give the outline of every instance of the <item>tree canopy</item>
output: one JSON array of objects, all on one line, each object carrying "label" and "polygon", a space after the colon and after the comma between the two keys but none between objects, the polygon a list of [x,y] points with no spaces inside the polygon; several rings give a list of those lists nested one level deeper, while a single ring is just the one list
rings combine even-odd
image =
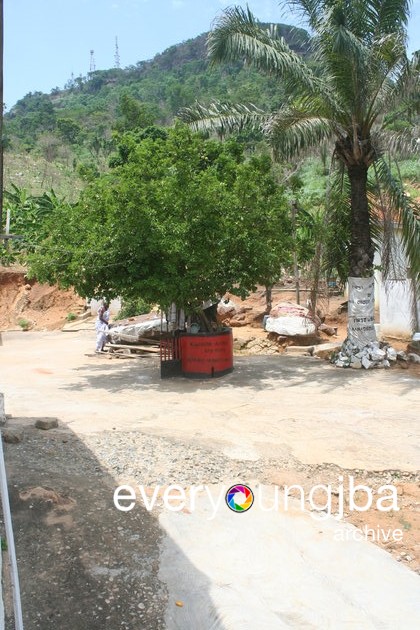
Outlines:
[{"label": "tree canopy", "polygon": [[286,197],[275,181],[269,156],[263,156],[245,161],[241,145],[232,141],[222,143],[203,139],[182,125],[169,130],[150,129],[139,134],[127,132],[121,138],[125,158],[120,165],[90,183],[75,206],[62,205],[54,214],[49,224],[49,234],[30,258],[30,272],[40,280],[74,287],[81,296],[121,296],[128,299],[140,297],[165,309],[174,301],[180,307],[192,310],[204,301],[222,295],[228,290],[243,294],[257,283],[272,281],[279,277],[281,266],[289,262],[291,232]]}]

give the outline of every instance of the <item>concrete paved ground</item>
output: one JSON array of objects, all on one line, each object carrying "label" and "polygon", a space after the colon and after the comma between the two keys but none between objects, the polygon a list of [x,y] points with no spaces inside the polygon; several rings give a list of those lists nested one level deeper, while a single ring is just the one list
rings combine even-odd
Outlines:
[{"label": "concrete paved ground", "polygon": [[285,357],[242,357],[235,359],[235,372],[220,379],[199,382],[183,379],[160,380],[157,358],[117,360],[95,355],[86,356],[94,347],[93,332],[3,333],[1,388],[6,398],[6,411],[16,416],[56,416],[78,434],[109,429],[115,427],[202,442],[233,457],[240,451],[242,458],[257,459],[260,455],[273,457],[289,453],[305,463],[335,463],[345,468],[396,469],[415,471],[420,468],[420,427],[418,421],[420,394],[420,379],[402,370],[351,371],[338,369],[316,359]]},{"label": "concrete paved ground", "polygon": [[[232,374],[213,381],[160,380],[157,358],[118,360],[92,354],[95,338],[93,332],[3,333],[0,389],[4,392],[6,412],[17,418],[58,417],[61,427],[71,429],[69,442],[58,433],[46,446],[33,430],[29,441],[8,450],[13,502],[18,526],[19,545],[26,550],[23,570],[41,577],[31,581],[25,598],[33,620],[46,588],[57,590],[47,617],[27,623],[26,628],[71,630],[88,625],[89,629],[241,630],[288,628],[413,630],[420,627],[420,577],[368,541],[333,541],[335,531],[353,526],[330,520],[320,523],[298,509],[289,513],[264,512],[255,506],[245,514],[233,514],[224,506],[213,520],[208,520],[208,504],[200,494],[195,510],[160,511],[159,529],[145,510],[133,511],[129,526],[126,515],[112,510],[106,503],[114,479],[100,473],[94,457],[89,465],[103,485],[95,485],[90,496],[77,474],[77,457],[81,457],[84,436],[113,429],[136,431],[181,441],[186,446],[200,444],[233,460],[295,459],[305,464],[334,464],[349,469],[417,471],[420,467],[419,380],[409,371],[348,372],[313,359],[277,357],[239,357]],[[69,517],[34,501],[30,525],[21,492],[28,469],[34,474],[26,483],[44,488],[53,483],[56,468],[59,500],[65,500],[70,478],[74,508]],[[167,594],[160,593],[163,614],[158,619],[156,599],[141,616],[124,617],[124,603],[132,616],[137,608],[131,592],[136,588],[139,596],[157,592],[162,583]],[[61,562],[72,568],[53,585],[48,569]],[[111,597],[107,590],[112,571],[116,571]],[[60,477],[61,463],[69,468],[66,479]],[[70,609],[61,604],[70,588]],[[69,614],[69,610],[78,613],[77,624]],[[50,459],[46,467],[40,458],[47,455]],[[117,542],[129,529],[130,537]],[[73,513],[74,528],[67,522]],[[147,545],[143,552],[143,531]],[[124,579],[116,589],[118,576]]]},{"label": "concrete paved ground", "polygon": [[159,576],[169,587],[169,601],[178,600],[186,602],[182,609],[167,606],[166,625],[167,630],[180,630],[201,628],[223,630],[329,629],[334,630],[413,630],[420,625],[420,577],[392,559],[390,555],[369,542],[344,538],[355,530],[352,526],[331,520],[319,521],[297,509],[286,512],[264,512],[256,506],[244,514],[236,514],[228,510],[219,510],[215,519],[211,520],[212,510],[203,496],[193,513],[162,512],[160,521],[168,535],[164,542]]}]

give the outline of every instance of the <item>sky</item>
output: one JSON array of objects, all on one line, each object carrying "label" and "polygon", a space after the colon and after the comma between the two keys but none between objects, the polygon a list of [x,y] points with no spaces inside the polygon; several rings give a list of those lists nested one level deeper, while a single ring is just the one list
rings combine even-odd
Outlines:
[{"label": "sky", "polygon": [[[246,6],[246,1],[224,0],[4,0],[4,100],[8,109],[29,92],[40,91],[48,93],[55,87],[62,88],[71,77],[84,76],[91,70],[91,49],[96,70],[108,69],[115,66],[115,50],[117,37],[121,68],[134,65],[139,61],[150,59],[170,46],[194,37],[209,30],[214,19],[224,8],[233,4]],[[297,17],[279,6],[278,0],[248,0],[248,4],[256,17],[262,21],[301,25]],[[420,49],[420,0],[414,0],[412,4],[412,14],[409,26],[409,51]]]}]

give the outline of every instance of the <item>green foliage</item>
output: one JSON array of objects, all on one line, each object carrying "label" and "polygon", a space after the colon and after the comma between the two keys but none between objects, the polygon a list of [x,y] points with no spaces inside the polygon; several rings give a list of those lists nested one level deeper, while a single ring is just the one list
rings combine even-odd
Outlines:
[{"label": "green foliage", "polygon": [[77,173],[82,180],[86,182],[90,182],[100,176],[100,173],[96,165],[91,163],[85,164],[87,163],[80,163],[77,167]]},{"label": "green foliage", "polygon": [[299,172],[302,180],[301,193],[303,202],[307,205],[311,204],[317,206],[321,204],[325,204],[325,200],[328,186],[328,173],[325,172],[325,168],[322,162],[319,158],[309,157],[303,164]]},{"label": "green foliage", "polygon": [[[167,245],[156,226],[160,220],[175,244],[183,237],[190,238],[184,221],[178,218],[187,212],[200,224],[181,191],[178,199],[174,173],[180,169],[174,151],[166,156],[167,171],[161,169],[165,151],[174,145],[166,130],[153,123],[168,124],[181,107],[192,105],[197,98],[205,104],[215,100],[222,103],[219,131],[226,132],[236,116],[235,138],[251,153],[267,150],[264,139],[270,133],[279,155],[320,146],[320,137],[332,137],[330,126],[344,137],[348,131],[348,113],[355,104],[361,113],[368,111],[368,93],[377,94],[377,103],[369,112],[377,120],[371,134],[381,150],[387,145],[385,137],[377,133],[382,120],[385,131],[410,133],[419,118],[412,103],[408,109],[396,99],[398,83],[389,80],[390,71],[381,85],[375,84],[377,71],[386,70],[403,50],[400,26],[364,47],[359,44],[372,25],[368,20],[351,21],[353,13],[361,15],[376,3],[332,3],[327,18],[331,18],[325,38],[315,38],[310,45],[322,53],[315,58],[309,56],[309,37],[306,31],[281,25],[267,33],[267,26],[251,20],[244,37],[257,57],[244,66],[237,49],[228,62],[216,66],[207,62],[206,34],[168,49],[149,62],[141,62],[129,68],[98,71],[69,81],[65,91],[55,88],[50,95],[32,92],[19,101],[5,117],[6,162],[6,189],[13,192],[12,181],[27,197],[12,203],[12,231],[25,239],[12,243],[1,259],[10,261],[35,249],[40,241],[47,242],[50,235],[67,234],[46,265],[74,265],[60,280],[69,283],[73,273],[81,273],[81,265],[92,260],[83,258],[79,230],[96,235],[88,239],[95,264],[106,266],[100,251],[98,262],[94,259],[102,242],[107,254],[113,250],[114,240],[103,235],[115,233],[115,241],[131,265],[129,273],[139,264],[136,245],[124,245],[118,222],[130,212],[153,227],[152,244],[163,257]],[[270,170],[258,162],[241,164],[241,147],[235,142],[219,151],[216,143],[205,143],[207,160],[202,159],[200,168],[191,165],[193,179],[184,187],[195,201],[201,185],[204,189],[202,215],[220,198],[220,230],[237,230],[237,246],[253,261],[254,269],[245,269],[232,241],[221,241],[233,276],[239,274],[245,287],[254,277],[265,284],[278,273],[279,258],[285,266],[290,260],[289,226],[283,192],[269,193]],[[296,241],[300,264],[308,264],[317,247],[315,241],[327,189],[327,144],[322,144],[323,162],[311,158],[298,173],[303,183],[296,197],[299,207]],[[341,193],[328,193],[328,215],[323,215],[323,243],[328,248],[325,265],[339,265],[340,275],[347,273],[350,238],[349,206],[342,199]],[[88,184],[86,195],[76,208],[63,202],[53,203],[54,221],[45,223],[38,201],[52,185],[58,194],[73,202],[84,184]],[[402,197],[396,187],[399,174],[413,183],[419,179],[418,159],[406,161],[386,175],[397,203]],[[147,229],[138,228],[134,215],[126,222],[130,243],[138,233],[141,244],[148,241]],[[311,13],[313,33],[323,24],[314,16],[326,3],[296,3]],[[380,19],[398,22],[405,7],[392,2]],[[412,252],[416,252],[416,222],[408,221]],[[171,195],[175,200],[168,215],[178,226],[178,231],[160,216],[171,203]],[[357,63],[351,80],[359,82],[360,90],[350,86],[349,61]],[[253,222],[263,236],[254,243],[250,237]],[[363,27],[352,46],[351,32]],[[23,150],[20,163],[10,151]],[[282,225],[275,238],[270,231],[274,225]],[[114,198],[128,199],[129,210]],[[236,208],[236,219],[227,210],[229,204]],[[253,103],[230,108],[229,102]],[[157,166],[156,174],[150,170],[147,159]],[[106,281],[110,292],[115,293],[115,283]],[[382,41],[375,57],[372,45]],[[99,177],[110,165],[114,172]],[[245,118],[252,123],[252,130],[243,125]],[[334,56],[329,53],[330,45],[336,45]],[[144,199],[145,209],[137,211]],[[414,185],[408,192],[416,195]],[[365,64],[371,54],[372,64]],[[145,257],[151,255],[146,246]]]},{"label": "green foliage", "polygon": [[74,287],[81,296],[120,296],[127,301],[139,299],[167,308],[173,301],[191,312],[204,301],[231,290],[243,295],[257,283],[278,278],[282,264],[290,259],[290,225],[286,217],[285,197],[275,183],[269,157],[254,158],[244,163],[240,146],[236,142],[221,143],[205,140],[180,126],[165,132],[162,137],[146,137],[140,141],[136,135],[124,134],[123,141],[131,146],[125,163],[89,184],[75,208],[58,207],[49,224],[49,233],[30,260],[30,271],[40,280]]},{"label": "green foliage", "polygon": [[[38,92],[28,94],[6,113],[4,122],[5,162],[17,163],[16,154],[20,151],[20,165],[11,172],[11,181],[36,195],[51,187],[61,196],[73,201],[76,193],[82,186],[77,165],[94,165],[99,172],[107,171],[111,154],[111,163],[113,167],[124,162],[124,157],[114,155],[118,145],[112,136],[113,129],[123,133],[128,130],[138,130],[155,123],[170,124],[181,107],[192,106],[197,99],[206,104],[215,100],[225,103],[250,103],[266,114],[264,120],[274,122],[273,115],[286,100],[286,82],[275,80],[276,72],[267,76],[251,65],[244,66],[241,61],[232,61],[215,66],[208,62],[206,47],[207,33],[196,38],[171,47],[150,61],[144,61],[125,69],[100,70],[69,80],[64,91],[54,87],[49,96]],[[292,50],[308,62],[308,68],[320,75],[319,62],[309,56],[310,39],[306,31],[283,25],[277,25],[276,37],[283,37]],[[252,130],[239,127],[236,137],[250,151],[258,150],[264,136],[259,125],[261,116]],[[386,127],[393,130],[410,127],[416,121],[415,113],[407,113],[395,107],[386,116]],[[39,153],[48,161],[28,169],[27,157],[37,162]],[[81,166],[81,174],[84,182],[91,180],[95,172]],[[75,183],[74,188],[68,181],[72,176]],[[5,188],[11,187],[6,178]],[[301,106],[301,102],[296,102],[293,107]],[[261,24],[264,31],[269,25]]]},{"label": "green foliage", "polygon": [[8,116],[7,131],[8,135],[15,135],[26,142],[28,146],[34,146],[36,138],[40,133],[53,130],[56,123],[56,115],[54,107],[49,96],[40,92],[30,93],[25,97],[17,102],[12,111]]},{"label": "green foliage", "polygon": [[55,209],[61,202],[52,190],[39,196],[35,196],[29,195],[25,189],[12,185],[10,191],[4,191],[4,202],[5,214],[10,214],[10,233],[19,237],[17,240],[13,240],[9,243],[8,250],[1,252],[3,262],[9,263],[34,250],[37,244],[47,236],[49,229],[49,220]]},{"label": "green foliage", "polygon": [[399,160],[398,165],[398,170],[394,165],[393,171],[395,175],[399,175],[404,180],[408,180],[414,182],[420,182],[420,162],[418,158],[413,158],[411,159]]},{"label": "green foliage", "polygon": [[24,318],[20,318],[18,321],[18,325],[20,326],[23,331],[28,331],[31,326],[31,322],[28,320]]},{"label": "green foliage", "polygon": [[66,316],[66,320],[69,322],[73,321],[77,319],[77,315],[75,313],[71,312],[69,312]]},{"label": "green foliage", "polygon": [[[289,207],[284,191],[276,184],[272,171],[271,159],[267,154],[253,158],[237,167],[233,184],[233,191],[239,202],[239,211],[235,212],[232,233],[236,233],[235,243],[238,279],[248,288],[257,283],[265,286],[270,285],[278,280],[282,266],[288,266],[291,262],[291,252],[293,248],[292,235],[292,227],[288,213]],[[244,260],[252,261],[252,265],[244,265]],[[235,287],[231,290],[235,294]]]},{"label": "green foliage", "polygon": [[[274,29],[268,30],[253,16],[249,8],[228,7],[218,19],[208,39],[209,57],[214,64],[242,61],[274,79],[278,87],[279,103],[274,110],[244,103],[234,104],[215,100],[210,106],[198,103],[182,112],[182,118],[197,130],[211,130],[224,134],[240,130],[246,125],[254,129],[259,127],[270,141],[277,159],[292,159],[297,155],[318,148],[333,147],[332,158],[339,173],[345,168],[351,191],[346,209],[349,219],[349,227],[348,268],[351,276],[362,277],[372,274],[375,250],[378,246],[380,233],[375,224],[377,207],[387,198],[389,211],[388,226],[398,222],[403,232],[402,238],[413,276],[418,280],[420,276],[420,236],[419,207],[404,194],[401,180],[393,175],[383,158],[386,150],[394,156],[403,150],[418,154],[416,124],[420,110],[419,91],[420,81],[418,56],[408,59],[406,48],[408,19],[410,7],[406,0],[393,0],[383,5],[375,0],[359,2],[293,0],[292,4],[306,19],[312,30],[312,60],[306,59],[296,53]],[[375,179],[375,191],[369,182],[368,171]],[[391,232],[384,229],[383,233],[389,244]],[[384,263],[385,276],[390,267]]]},{"label": "green foliage", "polygon": [[119,105],[119,111],[121,115],[117,120],[115,124],[115,129],[120,132],[131,131],[148,127],[154,124],[157,118],[158,114],[157,110],[149,105],[140,102],[135,99],[128,93],[124,93],[120,98]]},{"label": "green foliage", "polygon": [[57,128],[59,133],[63,139],[71,144],[75,144],[78,142],[82,132],[80,125],[69,118],[57,118]]},{"label": "green foliage", "polygon": [[152,309],[151,305],[140,298],[138,298],[124,301],[120,310],[118,313],[118,319],[124,319],[135,316],[149,313]]}]

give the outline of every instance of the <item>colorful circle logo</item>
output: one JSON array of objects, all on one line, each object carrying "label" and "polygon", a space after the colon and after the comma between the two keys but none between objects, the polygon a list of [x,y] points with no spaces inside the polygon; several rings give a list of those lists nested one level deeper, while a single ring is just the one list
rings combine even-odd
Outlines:
[{"label": "colorful circle logo", "polygon": [[246,511],[250,509],[254,501],[254,496],[252,491],[247,485],[238,484],[230,487],[226,494],[226,501],[227,505],[232,511],[241,513]]}]

